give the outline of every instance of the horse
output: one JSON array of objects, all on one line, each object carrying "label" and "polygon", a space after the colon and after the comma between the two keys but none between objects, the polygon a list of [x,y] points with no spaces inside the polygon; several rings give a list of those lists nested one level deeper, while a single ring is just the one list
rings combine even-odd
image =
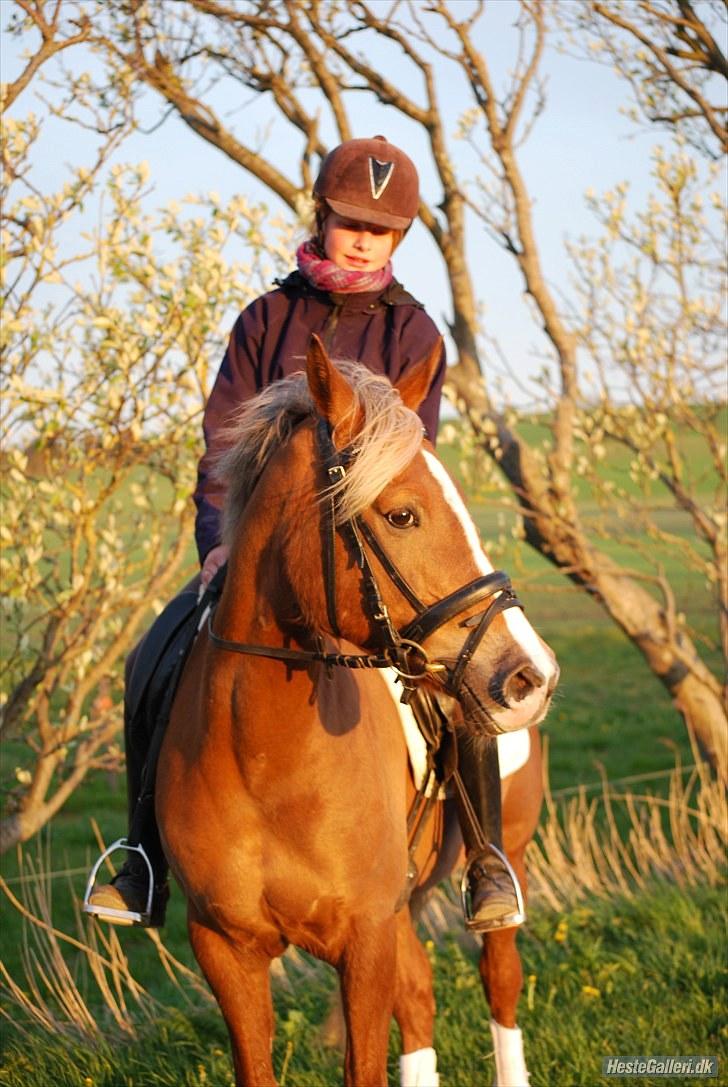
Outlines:
[{"label": "horse", "polygon": [[[218,471],[227,486],[223,533],[231,551],[222,597],[195,642],[178,687],[159,758],[155,808],[166,856],[187,900],[188,931],[193,951],[219,1005],[230,1035],[237,1087],[269,1087],[276,1083],[271,1054],[274,1025],[269,972],[272,960],[293,945],[332,965],[338,973],[346,1030],[344,1081],[348,1087],[385,1085],[389,1026],[393,1014],[402,1032],[402,1083],[431,1087],[438,1082],[432,1038],[434,1007],[429,961],[413,929],[408,904],[408,801],[413,791],[398,707],[382,669],[395,667],[405,700],[425,688],[474,734],[496,735],[536,726],[546,714],[559,671],[553,654],[527,621],[505,574],[492,569],[457,488],[427,441],[415,412],[430,386],[438,361],[439,344],[395,384],[355,363],[332,362],[321,342],[313,336],[303,372],[271,385],[246,404],[231,424]],[[482,972],[494,1015],[508,1029],[517,971],[513,938],[504,932],[484,941]],[[421,858],[420,884],[439,877],[440,866]]]}]

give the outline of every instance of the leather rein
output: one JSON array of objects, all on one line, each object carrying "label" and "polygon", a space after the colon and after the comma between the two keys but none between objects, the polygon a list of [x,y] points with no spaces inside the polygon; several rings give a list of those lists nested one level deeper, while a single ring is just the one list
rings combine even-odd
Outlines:
[{"label": "leather rein", "polygon": [[[505,572],[497,571],[478,577],[428,607],[423,603],[383,548],[371,527],[359,515],[336,526],[336,497],[331,492],[325,501],[324,576],[328,619],[335,636],[340,636],[336,615],[335,543],[337,531],[341,534],[360,572],[366,612],[376,631],[380,647],[378,653],[348,654],[326,652],[321,645],[312,650],[282,648],[232,641],[221,637],[212,630],[212,612],[208,618],[207,631],[213,645],[224,650],[296,663],[322,662],[326,667],[367,668],[393,668],[403,682],[402,702],[409,702],[417,681],[436,675],[446,692],[457,699],[467,666],[496,616],[511,607],[522,607]],[[490,600],[484,611],[461,622],[469,632],[453,667],[430,661],[422,644],[433,632],[473,605]],[[365,541],[391,581],[415,612],[415,618],[398,631],[393,625],[364,545]],[[320,419],[316,430],[324,467],[331,487],[343,480],[356,450],[336,450],[327,420]]]}]

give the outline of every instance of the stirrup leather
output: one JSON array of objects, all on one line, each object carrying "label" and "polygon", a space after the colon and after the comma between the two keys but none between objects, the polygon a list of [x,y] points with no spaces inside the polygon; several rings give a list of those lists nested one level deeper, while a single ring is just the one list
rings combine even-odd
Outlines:
[{"label": "stirrup leather", "polygon": [[[460,885],[461,902],[466,928],[479,932],[521,926],[526,920],[525,904],[518,877],[503,851],[491,843],[486,843],[483,849],[472,855],[465,863]],[[470,887],[470,876],[474,867],[490,854],[497,856],[502,864],[505,872],[511,881],[516,899],[516,911],[499,918],[495,918],[487,922],[479,922],[473,917]]]},{"label": "stirrup leather", "polygon": [[[154,894],[154,872],[150,861],[142,845],[131,845],[126,838],[120,838],[107,848],[101,855],[91,870],[87,884],[83,902],[83,911],[88,914],[105,918],[113,918],[144,926],[149,926],[151,921],[152,905]],[[144,861],[148,870],[149,886],[145,911],[126,910],[90,904],[90,899],[93,892],[97,874],[102,864],[111,853],[119,849],[140,854]]]}]

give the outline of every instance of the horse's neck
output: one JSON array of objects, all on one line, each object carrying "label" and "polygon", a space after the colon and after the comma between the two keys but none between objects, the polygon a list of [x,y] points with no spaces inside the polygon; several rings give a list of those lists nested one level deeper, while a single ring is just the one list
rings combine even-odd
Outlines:
[{"label": "horse's neck", "polygon": [[295,595],[286,581],[283,550],[288,534],[287,525],[304,521],[305,515],[302,510],[299,516],[290,495],[302,489],[294,467],[281,457],[282,463],[271,465],[265,472],[265,483],[259,483],[240,517],[230,555],[224,591],[217,612],[215,630],[221,636],[232,640],[281,647],[290,639],[290,623],[297,611]]},{"label": "horse's neck", "polygon": [[[266,558],[261,548],[255,546],[253,541],[243,541],[231,551],[222,597],[217,607],[214,623],[216,634],[229,640],[280,647],[284,644],[284,633],[276,617],[277,600],[265,592],[265,585],[261,585],[261,574],[264,581],[269,579],[263,568]],[[268,561],[275,562],[274,558]]]}]

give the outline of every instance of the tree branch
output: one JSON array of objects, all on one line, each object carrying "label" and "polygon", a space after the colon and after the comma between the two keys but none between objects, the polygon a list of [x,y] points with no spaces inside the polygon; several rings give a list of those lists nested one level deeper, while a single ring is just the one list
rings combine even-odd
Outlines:
[{"label": "tree branch", "polygon": [[90,31],[90,22],[86,15],[82,16],[78,24],[80,29],[75,35],[59,40],[55,36],[58,32],[58,23],[61,7],[61,0],[57,0],[56,7],[50,22],[46,21],[43,14],[44,8],[43,0],[15,0],[16,4],[23,9],[35,25],[41,36],[41,46],[28,62],[20,76],[12,83],[5,86],[2,105],[4,110],[10,107],[25,89],[42,66],[52,57],[73,46],[89,39]]}]

